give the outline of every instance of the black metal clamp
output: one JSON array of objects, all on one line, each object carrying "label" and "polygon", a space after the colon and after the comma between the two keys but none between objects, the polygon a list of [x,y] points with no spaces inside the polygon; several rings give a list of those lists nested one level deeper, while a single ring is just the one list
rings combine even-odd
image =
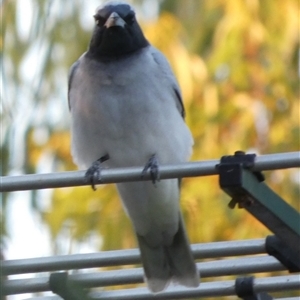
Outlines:
[{"label": "black metal clamp", "polygon": [[[228,156],[223,156],[217,166],[220,176],[220,185],[222,189],[233,197],[228,206],[233,209],[237,204],[240,209],[244,207],[245,201],[247,204],[247,197],[241,197],[245,194],[240,192],[239,188],[242,183],[241,169],[246,169],[250,170],[254,166],[256,154],[246,154],[242,151],[236,151],[234,155]],[[264,175],[260,172],[252,172],[259,182],[265,181]]]},{"label": "black metal clamp", "polygon": [[255,164],[255,154],[246,154],[242,151],[238,151],[232,156],[226,156],[222,157],[220,163],[216,166],[219,172],[219,182],[220,186],[232,199],[229,204],[229,208],[234,208],[237,204],[239,208],[244,208],[276,235],[284,244],[287,247],[295,254],[293,259],[300,261],[300,214],[264,183],[264,176],[259,172],[253,172],[252,169]]},{"label": "black metal clamp", "polygon": [[241,277],[236,279],[235,284],[235,290],[238,297],[244,300],[272,300],[273,298],[268,294],[263,292],[261,293],[255,293],[254,288],[254,277],[252,276],[250,277]]}]

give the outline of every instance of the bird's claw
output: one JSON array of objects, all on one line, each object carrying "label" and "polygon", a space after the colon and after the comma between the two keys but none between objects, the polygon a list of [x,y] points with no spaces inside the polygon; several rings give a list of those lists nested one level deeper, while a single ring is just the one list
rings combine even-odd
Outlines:
[{"label": "bird's claw", "polygon": [[148,170],[150,170],[150,174],[152,182],[154,185],[158,182],[160,181],[160,177],[159,164],[158,160],[155,154],[153,155],[152,155],[146,164],[142,172],[142,177],[144,177]]},{"label": "bird's claw", "polygon": [[86,182],[90,183],[93,190],[95,191],[96,189],[95,185],[98,183],[99,179],[101,176],[101,172],[102,168],[101,164],[105,161],[109,159],[109,157],[107,154],[94,162],[93,163],[90,168],[86,171],[85,176]]},{"label": "bird's claw", "polygon": [[96,188],[95,186],[100,176],[101,170],[101,164],[99,161],[95,161],[90,168],[86,171],[85,176],[86,182],[90,183],[93,190],[94,190],[95,192]]}]

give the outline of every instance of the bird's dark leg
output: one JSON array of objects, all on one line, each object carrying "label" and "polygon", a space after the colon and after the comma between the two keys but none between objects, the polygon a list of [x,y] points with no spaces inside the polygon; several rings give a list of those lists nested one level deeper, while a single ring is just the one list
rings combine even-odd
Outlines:
[{"label": "bird's dark leg", "polygon": [[150,174],[151,176],[152,182],[155,186],[156,182],[159,182],[160,180],[159,164],[156,154],[152,155],[146,164],[142,172],[142,178],[146,174],[148,170],[150,170]]},{"label": "bird's dark leg", "polygon": [[96,189],[95,186],[96,182],[99,180],[101,173],[101,168],[102,170],[101,164],[109,159],[109,155],[107,154],[106,154],[94,162],[93,163],[90,168],[86,171],[85,176],[86,181],[90,183],[92,188],[95,192]]}]

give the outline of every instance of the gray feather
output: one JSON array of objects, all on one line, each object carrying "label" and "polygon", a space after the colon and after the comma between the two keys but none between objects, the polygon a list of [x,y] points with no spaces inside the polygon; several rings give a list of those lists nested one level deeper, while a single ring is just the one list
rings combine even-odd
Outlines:
[{"label": "gray feather", "polygon": [[75,73],[79,66],[80,62],[79,60],[75,62],[71,67],[69,72],[68,81],[68,104],[70,111],[71,109],[71,105],[70,92],[73,78]]},{"label": "gray feather", "polygon": [[181,91],[178,83],[176,78],[173,73],[169,63],[165,57],[160,51],[153,47],[151,47],[151,52],[154,59],[157,63],[163,75],[167,77],[170,82],[174,92],[174,94],[176,101],[176,105],[179,111],[183,118],[185,117],[185,111],[182,99]]},{"label": "gray feather", "polygon": [[182,216],[180,216],[179,226],[178,230],[173,239],[171,245],[166,246],[162,245],[155,247],[150,246],[147,242],[145,238],[137,234],[137,237],[141,253],[141,256],[145,272],[146,280],[151,291],[155,293],[159,292],[165,289],[169,284],[171,282],[177,283],[189,287],[198,287],[199,283],[199,272],[196,267],[193,256],[191,252],[189,244],[183,223]]}]

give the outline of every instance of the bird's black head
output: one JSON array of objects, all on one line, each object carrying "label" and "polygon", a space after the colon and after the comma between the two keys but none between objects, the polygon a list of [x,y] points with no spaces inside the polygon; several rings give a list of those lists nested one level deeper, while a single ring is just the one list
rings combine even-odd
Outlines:
[{"label": "bird's black head", "polygon": [[92,57],[100,60],[120,57],[126,55],[143,48],[149,44],[147,40],[146,40],[140,27],[136,20],[135,13],[132,7],[128,4],[122,1],[109,1],[97,9],[94,16],[95,20],[95,26],[88,53]]}]

